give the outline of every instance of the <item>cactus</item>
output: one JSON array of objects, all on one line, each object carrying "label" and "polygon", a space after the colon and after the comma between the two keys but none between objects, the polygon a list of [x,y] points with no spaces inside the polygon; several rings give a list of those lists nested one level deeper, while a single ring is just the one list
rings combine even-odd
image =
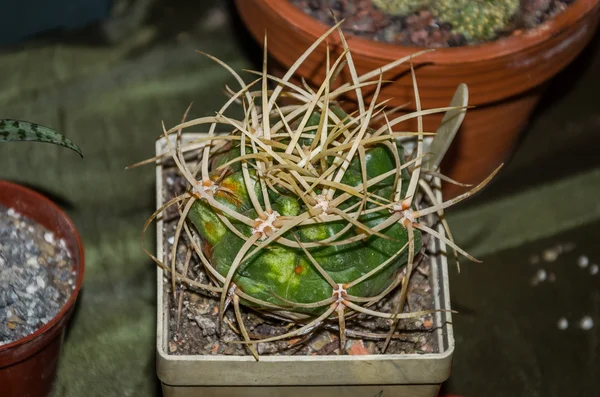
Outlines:
[{"label": "cactus", "polygon": [[[453,138],[466,110],[466,86],[459,87],[460,105],[443,109],[421,110],[413,71],[417,112],[388,120],[383,103],[378,102],[383,73],[411,60],[422,52],[404,58],[359,77],[354,68],[351,54],[338,23],[316,41],[280,79],[266,74],[267,43],[265,38],[265,60],[256,80],[248,84],[224,62],[208,56],[229,70],[241,86],[238,91],[229,90],[231,97],[215,115],[186,121],[164,132],[169,150],[161,158],[171,158],[187,181],[188,191],[170,201],[152,215],[145,227],[170,205],[178,205],[179,217],[168,263],[149,254],[160,267],[170,273],[173,290],[177,281],[187,283],[218,299],[221,324],[225,312],[232,302],[241,333],[251,353],[258,359],[254,344],[274,341],[304,334],[329,321],[339,323],[341,347],[345,344],[345,318],[356,313],[394,320],[388,341],[399,319],[421,316],[429,312],[403,313],[416,254],[424,244],[425,235],[442,240],[451,247],[472,260],[477,260],[457,247],[445,222],[447,237],[435,230],[429,218],[476,192],[490,181],[493,174],[470,192],[447,202],[440,202],[432,186],[432,175],[448,145],[435,140]],[[338,31],[344,51],[332,61],[328,50],[325,67],[326,79],[317,90],[289,82],[304,59],[334,31]],[[241,320],[240,303],[298,324],[289,333],[261,340],[251,340]],[[392,128],[404,120],[449,111],[455,124],[444,128],[430,146],[439,152],[428,161],[430,136],[420,128],[415,132],[393,132]],[[177,271],[177,248],[184,232],[202,263],[211,283],[201,283]],[[186,146],[179,141],[184,127],[209,128],[206,136]],[[370,307],[398,288],[401,292],[392,312],[379,312]],[[357,94],[359,111],[347,115],[335,100],[347,93]],[[234,119],[224,114],[235,102],[243,104],[244,118]],[[331,83],[347,67],[352,80],[332,90]],[[188,164],[184,153],[193,150],[199,151],[198,165]],[[375,88],[369,105],[365,105],[362,90],[366,87]],[[415,148],[413,156],[403,150],[403,141],[412,141]],[[294,104],[278,105],[281,97],[296,99]],[[215,134],[217,125],[228,127],[229,133]],[[387,121],[378,128],[376,119]]]},{"label": "cactus", "polygon": [[[213,197],[219,203],[246,217],[248,224],[232,218],[228,219],[244,236],[238,236],[219,219],[208,201],[196,200],[187,215],[208,246],[206,253],[216,270],[223,276],[227,276],[234,266],[239,266],[230,282],[253,297],[274,304],[281,304],[287,301],[309,304],[330,299],[332,285],[349,284],[389,259],[395,258],[390,264],[370,278],[347,289],[348,294],[362,297],[378,295],[393,282],[393,275],[409,259],[407,250],[396,253],[408,243],[408,231],[399,222],[381,229],[381,235],[375,234],[363,241],[350,241],[365,232],[370,233],[390,217],[389,209],[377,205],[375,197],[389,198],[393,194],[395,169],[403,166],[393,158],[395,150],[403,158],[402,146],[391,149],[382,143],[356,148],[354,156],[347,156],[351,161],[344,173],[341,168],[336,174],[340,184],[347,190],[352,189],[355,193],[344,198],[342,189],[328,189],[326,183],[314,188],[314,194],[304,196],[304,191],[290,187],[292,173],[274,176],[281,180],[276,189],[261,189],[256,172],[248,172],[248,178],[244,178],[244,170],[237,160],[241,152],[241,145],[236,143],[226,150],[214,156],[210,165],[209,184],[217,189]],[[287,228],[280,238],[286,239],[287,244],[273,242],[265,249],[243,261],[236,261],[236,257],[252,245],[243,245],[253,239],[258,243]],[[313,172],[302,174],[296,183],[308,182],[332,168],[341,167],[333,164],[335,156],[313,161]],[[333,221],[302,224],[312,209],[316,216],[322,215],[337,218]],[[279,140],[284,146],[272,147],[272,156],[282,156],[293,141],[289,138]],[[314,112],[306,125],[313,137],[321,117],[320,112]],[[348,240],[344,245],[319,246],[319,242],[337,235],[339,241]],[[374,199],[361,203],[368,198],[359,190],[364,179],[371,185],[367,190]],[[298,311],[319,314],[326,309],[322,306],[311,308],[299,306]],[[313,259],[332,279],[328,280],[319,275],[319,270],[310,263]],[[420,233],[417,229],[414,238],[415,252],[420,249]],[[349,117],[339,109],[329,109],[342,120]],[[307,137],[301,146],[310,147],[313,138]],[[268,157],[269,152],[258,147],[257,154]],[[407,185],[403,183],[400,197],[405,198]],[[255,207],[247,188],[254,189]],[[323,147],[321,153],[335,148],[330,144]],[[400,178],[407,180],[408,175],[405,167]],[[371,182],[385,174],[387,178],[375,183]],[[333,124],[327,135],[334,133],[333,128],[341,126]],[[271,123],[281,122],[281,118],[276,117]],[[359,216],[360,211],[373,212]],[[363,160],[359,155],[359,150],[364,153]],[[344,154],[351,154],[350,146]],[[228,189],[219,192],[224,185]],[[370,135],[375,130],[366,130]],[[314,249],[303,251],[309,246]]]},{"label": "cactus", "polygon": [[377,8],[390,15],[398,15],[402,16],[410,14],[415,12],[427,6],[430,0],[373,0],[373,3]]},{"label": "cactus", "polygon": [[508,0],[504,1],[488,0],[373,0],[373,4],[382,11],[390,15],[399,15],[404,16],[426,8],[430,10],[440,21],[450,23],[454,32],[464,35],[468,41],[483,41],[495,38],[498,32],[507,27],[512,17],[518,12],[520,5],[520,0]]},{"label": "cactus", "polygon": [[481,41],[490,40],[496,37],[499,31],[507,27],[512,17],[518,12],[520,4],[520,0],[507,0],[503,1],[489,0],[431,0],[431,9],[434,14],[441,21],[450,23],[454,31],[463,35],[469,41]]},{"label": "cactus", "polygon": [[47,127],[26,121],[7,119],[0,119],[0,142],[33,141],[49,143],[65,147],[75,151],[81,156],[83,157],[81,149],[72,141],[58,132]]}]

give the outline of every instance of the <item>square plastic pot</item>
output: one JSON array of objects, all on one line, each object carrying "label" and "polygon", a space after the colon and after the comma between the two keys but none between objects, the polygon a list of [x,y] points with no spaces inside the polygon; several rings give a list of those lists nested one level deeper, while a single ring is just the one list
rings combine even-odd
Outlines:
[{"label": "square plastic pot", "polygon": [[[440,353],[422,354],[395,354],[352,356],[262,356],[258,363],[252,356],[199,355],[173,355],[168,352],[168,329],[169,319],[168,300],[163,288],[164,276],[162,269],[158,268],[157,277],[157,374],[162,384],[163,393],[167,397],[190,397],[194,396],[229,397],[291,397],[302,396],[329,397],[334,396],[355,397],[436,397],[441,384],[449,377],[454,347],[454,340],[450,312],[438,312],[434,315],[435,333],[440,349]],[[444,255],[435,255],[431,257],[432,290],[436,309],[450,310],[447,260]],[[165,188],[162,182],[162,167],[159,163],[156,170],[157,209],[164,204]],[[161,218],[157,223],[157,258],[164,260],[166,254],[163,249],[163,224]],[[164,138],[156,143],[156,155],[162,154],[169,149]],[[182,134],[184,144],[205,134]],[[436,241],[436,252],[445,252],[445,246]]]}]

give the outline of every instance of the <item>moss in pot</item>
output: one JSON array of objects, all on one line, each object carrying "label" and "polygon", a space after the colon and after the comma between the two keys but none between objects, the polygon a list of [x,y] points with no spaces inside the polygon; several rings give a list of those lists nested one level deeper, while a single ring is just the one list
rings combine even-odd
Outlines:
[{"label": "moss in pot", "polygon": [[347,19],[342,28],[346,32],[378,41],[407,46],[418,46],[434,48],[481,44],[514,34],[520,34],[522,30],[533,28],[561,13],[568,7],[572,0],[509,0],[505,1],[483,0],[351,0],[340,2],[325,0],[289,0],[308,14],[329,25],[333,25],[335,19]]},{"label": "moss in pot", "polygon": [[[63,335],[83,278],[83,250],[77,231],[66,215],[48,199],[25,187],[6,181],[0,181],[0,381],[7,396],[47,396],[52,390]],[[7,119],[1,119],[0,124],[0,143],[23,141],[45,142],[62,146],[73,150],[81,155],[81,149],[70,140],[54,130],[31,122]]]}]

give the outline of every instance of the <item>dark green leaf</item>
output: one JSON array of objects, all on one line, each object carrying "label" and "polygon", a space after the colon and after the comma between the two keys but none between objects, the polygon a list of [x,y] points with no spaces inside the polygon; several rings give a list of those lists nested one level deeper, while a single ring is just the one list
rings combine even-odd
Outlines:
[{"label": "dark green leaf", "polygon": [[64,136],[62,134],[51,129],[31,122],[8,119],[0,119],[0,142],[29,141],[33,141],[50,143],[66,147],[75,151],[81,156],[83,157],[81,149],[73,142]]}]

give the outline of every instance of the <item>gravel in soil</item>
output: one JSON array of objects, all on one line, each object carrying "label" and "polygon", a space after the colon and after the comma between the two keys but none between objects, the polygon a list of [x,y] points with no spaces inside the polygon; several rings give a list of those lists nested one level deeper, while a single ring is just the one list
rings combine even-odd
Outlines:
[{"label": "gravel in soil", "polygon": [[[217,295],[210,296],[185,284],[177,284],[176,296],[173,294],[170,276],[165,272],[164,290],[169,312],[168,337],[168,353],[175,355],[246,355],[250,354],[242,345],[232,342],[241,340],[233,309],[228,308],[220,336],[218,332],[219,299]],[[384,340],[375,336],[387,335],[391,322],[386,319],[361,316],[346,321],[348,339],[343,352],[341,352],[337,322],[306,336],[268,343],[261,343],[256,346],[260,355],[346,355],[381,354]],[[439,352],[432,315],[427,315],[418,319],[401,320],[386,354],[420,354]],[[409,287],[407,309],[413,311],[434,309],[434,301],[429,273],[430,263],[425,255],[417,270],[413,273]],[[251,339],[260,339],[283,334],[289,331],[290,323],[267,317],[242,306],[242,317]],[[207,284],[211,283],[195,253],[191,255],[187,265],[189,241],[183,232],[177,251],[177,271],[195,281]],[[184,192],[184,181],[176,169],[163,170],[164,202]],[[176,227],[179,217],[175,204],[166,210],[163,221],[164,249],[170,257]],[[392,303],[399,293],[399,289],[395,293],[378,303],[376,309],[383,312],[392,312]]]},{"label": "gravel in soil", "polygon": [[[426,8],[409,15],[397,16],[389,15],[376,8],[371,0],[288,0],[309,15],[323,23],[332,26],[335,21],[345,19],[342,28],[345,33],[366,38],[371,40],[405,46],[414,46],[432,48],[453,47],[479,43],[467,40],[462,34],[454,32],[451,24],[438,19]],[[574,0],[521,0],[520,10],[507,28],[505,32],[498,32],[497,38],[512,35],[518,35],[525,29],[533,28],[554,17],[565,10]]]},{"label": "gravel in soil", "polygon": [[73,270],[73,263],[64,241],[37,223],[11,209],[0,206],[0,346],[16,341],[33,333],[46,324],[59,312],[68,299],[74,289],[76,276]]}]

